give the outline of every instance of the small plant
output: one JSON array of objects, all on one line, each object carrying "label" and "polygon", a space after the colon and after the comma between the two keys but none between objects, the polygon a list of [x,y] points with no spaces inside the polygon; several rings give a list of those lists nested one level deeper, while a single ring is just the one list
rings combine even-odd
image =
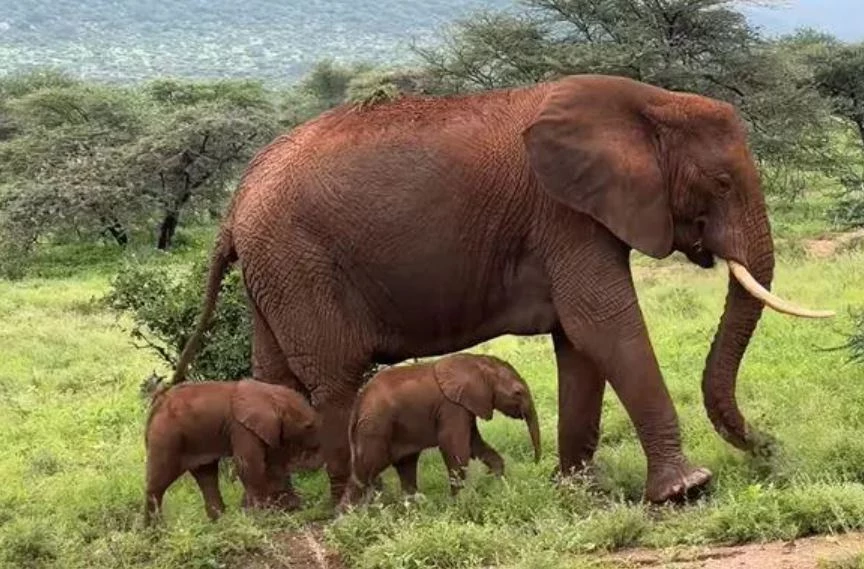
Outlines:
[{"label": "small plant", "polygon": [[[172,274],[167,268],[131,265],[119,273],[112,282],[112,288],[103,301],[113,309],[130,315],[134,324],[129,333],[140,346],[153,352],[170,367],[174,366],[198,319],[204,294],[204,283],[208,265],[203,259],[190,269],[179,274]],[[251,326],[245,294],[239,272],[231,272],[225,280],[213,320],[197,357],[190,368],[190,377],[196,379],[234,379],[251,375]]]},{"label": "small plant", "polygon": [[853,314],[854,332],[848,336],[845,346],[850,351],[850,359],[856,363],[864,364],[864,310]]}]

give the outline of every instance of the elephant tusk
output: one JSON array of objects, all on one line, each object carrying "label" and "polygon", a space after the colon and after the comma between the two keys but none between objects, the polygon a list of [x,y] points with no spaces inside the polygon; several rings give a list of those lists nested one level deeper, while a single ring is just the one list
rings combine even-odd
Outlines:
[{"label": "elephant tusk", "polygon": [[762,302],[767,306],[781,313],[806,318],[830,318],[837,314],[833,311],[817,311],[799,307],[775,295],[760,285],[744,266],[732,260],[726,260],[731,272],[739,283],[754,297]]}]

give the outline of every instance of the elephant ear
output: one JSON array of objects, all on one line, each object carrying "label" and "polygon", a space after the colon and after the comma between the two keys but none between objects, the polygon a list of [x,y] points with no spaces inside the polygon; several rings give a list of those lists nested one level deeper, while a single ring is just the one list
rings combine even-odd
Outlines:
[{"label": "elephant ear", "polygon": [[542,188],[555,200],[592,217],[629,246],[655,258],[665,257],[671,252],[673,236],[672,216],[664,178],[659,164],[654,125],[644,113],[651,100],[671,95],[663,90],[627,79],[589,75],[567,77],[553,84],[533,122],[522,132],[529,163]]},{"label": "elephant ear", "polygon": [[433,366],[433,373],[436,380],[445,397],[452,402],[462,406],[473,414],[485,420],[490,420],[493,414],[494,392],[478,362],[469,356],[463,355],[455,355],[439,359]]},{"label": "elephant ear", "polygon": [[282,414],[274,397],[273,389],[278,387],[253,380],[240,380],[237,385],[232,402],[232,411],[235,420],[254,433],[270,447],[277,447],[281,445],[282,425]]}]

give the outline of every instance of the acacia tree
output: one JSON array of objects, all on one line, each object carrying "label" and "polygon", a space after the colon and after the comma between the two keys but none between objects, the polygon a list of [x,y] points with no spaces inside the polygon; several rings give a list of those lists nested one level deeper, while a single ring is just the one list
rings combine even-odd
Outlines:
[{"label": "acacia tree", "polygon": [[528,84],[568,74],[591,73],[622,75],[673,90],[694,92],[732,102],[739,108],[752,129],[753,146],[765,169],[769,164],[776,169],[804,163],[816,167],[823,164],[830,127],[828,108],[811,84],[793,82],[793,61],[773,43],[764,41],[731,1],[721,0],[523,0],[527,11],[517,15],[485,12],[455,24],[443,38],[443,47],[429,49],[415,47],[430,72],[454,91],[497,88]]},{"label": "acacia tree", "polygon": [[742,88],[750,79],[748,72],[758,51],[758,36],[741,13],[733,9],[727,0],[523,0],[527,12],[521,15],[498,14],[486,12],[456,23],[444,39],[444,49],[417,49],[433,70],[460,83],[463,88],[492,88],[535,82],[557,75],[590,72],[622,75],[670,88],[741,96]]},{"label": "acacia tree", "polygon": [[61,75],[41,73],[30,77],[14,77],[0,84],[0,114],[6,127],[0,146],[0,226],[3,243],[25,251],[46,234],[62,235],[71,232],[79,235],[90,232],[110,234],[121,245],[127,240],[123,217],[135,206],[116,181],[115,161],[119,150],[131,142],[144,129],[144,115],[138,98],[129,90],[87,84],[69,79]]},{"label": "acacia tree", "polygon": [[831,99],[835,113],[852,123],[856,128],[864,149],[864,43],[860,44],[842,45],[833,44],[823,55],[816,55],[814,79],[817,87],[823,94]]},{"label": "acacia tree", "polygon": [[178,111],[152,127],[150,132],[131,146],[128,152],[131,159],[126,173],[137,193],[150,199],[159,212],[157,248],[168,249],[171,245],[183,211],[188,208],[210,209],[213,204],[223,203],[230,192],[229,183],[257,149],[268,141],[274,133],[275,126],[272,114],[255,109],[239,109],[223,104],[205,104]]},{"label": "acacia tree", "polygon": [[251,81],[192,82],[188,81],[160,80],[145,86],[145,94],[155,102],[161,114],[148,125],[147,133],[128,148],[129,159],[126,174],[136,194],[146,197],[151,203],[158,221],[156,247],[164,250],[171,246],[183,211],[201,209],[212,211],[214,205],[223,203],[229,193],[229,183],[257,149],[271,138],[277,127],[272,97],[260,83]]},{"label": "acacia tree", "polygon": [[845,189],[844,194],[835,208],[839,218],[849,227],[864,227],[864,44],[837,46],[817,62],[815,80],[818,87],[824,94],[831,98],[836,115],[853,125],[858,138],[857,150],[850,159],[843,161],[840,179]]},{"label": "acacia tree", "polygon": [[161,250],[170,247],[183,212],[197,213],[218,211],[229,193],[231,181],[256,149],[268,141],[278,127],[271,94],[258,83],[243,81],[196,82],[158,81],[137,89],[90,84],[51,74],[0,80],[0,242],[22,254],[40,239],[88,239],[104,235],[123,247],[136,235],[157,232],[156,244]]}]

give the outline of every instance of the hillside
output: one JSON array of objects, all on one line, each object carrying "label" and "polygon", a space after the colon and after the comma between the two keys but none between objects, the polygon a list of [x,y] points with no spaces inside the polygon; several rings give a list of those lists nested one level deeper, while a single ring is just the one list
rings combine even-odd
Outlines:
[{"label": "hillside", "polygon": [[[411,57],[406,47],[412,39],[429,41],[442,26],[477,9],[505,9],[518,6],[517,0],[433,0],[402,2],[395,0],[250,0],[240,3],[227,0],[173,0],[169,2],[146,2],[139,0],[0,0],[0,75],[31,66],[54,65],[87,78],[114,81],[131,81],[166,75],[201,77],[253,77],[279,81],[293,81],[320,58],[395,62]],[[780,10],[747,9],[754,22],[771,32],[786,32],[806,23],[834,32],[846,39],[860,39],[864,33],[858,20],[844,17],[859,0],[796,0]]]},{"label": "hillside", "polygon": [[306,0],[302,1],[252,0],[240,3],[227,0],[180,0],[150,3],[139,0],[0,0],[0,74],[35,65],[56,65],[88,78],[122,81],[169,75],[208,77],[230,76],[263,78],[280,81],[294,79],[317,60],[328,56],[338,60],[358,59],[389,61],[410,56],[405,47],[412,38],[427,38],[442,25],[481,7],[500,8],[510,4],[510,0],[427,0],[423,2],[401,2],[397,0]]}]

